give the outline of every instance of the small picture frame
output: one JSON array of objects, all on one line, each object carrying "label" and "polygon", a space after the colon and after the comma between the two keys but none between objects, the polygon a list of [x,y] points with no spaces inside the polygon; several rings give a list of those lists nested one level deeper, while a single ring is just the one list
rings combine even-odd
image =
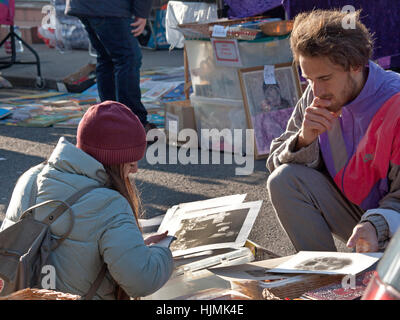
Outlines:
[{"label": "small picture frame", "polygon": [[256,160],[267,158],[272,140],[283,134],[286,129],[287,124],[296,104],[302,95],[298,71],[294,64],[289,63],[264,66],[260,66],[249,68],[243,68],[238,70],[248,128],[254,130],[254,137],[255,143],[254,154]]}]

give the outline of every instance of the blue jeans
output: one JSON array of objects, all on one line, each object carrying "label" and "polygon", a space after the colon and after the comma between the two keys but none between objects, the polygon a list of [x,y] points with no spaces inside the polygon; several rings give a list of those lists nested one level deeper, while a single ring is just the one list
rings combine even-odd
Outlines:
[{"label": "blue jeans", "polygon": [[140,79],[140,71],[142,56],[138,41],[131,32],[132,28],[130,25],[134,19],[127,18],[105,17],[81,17],[80,19],[88,33],[91,44],[97,52],[97,58],[96,75],[99,94],[101,101],[111,100],[120,102],[130,108],[138,117],[143,125],[147,125],[147,112],[141,102]]}]

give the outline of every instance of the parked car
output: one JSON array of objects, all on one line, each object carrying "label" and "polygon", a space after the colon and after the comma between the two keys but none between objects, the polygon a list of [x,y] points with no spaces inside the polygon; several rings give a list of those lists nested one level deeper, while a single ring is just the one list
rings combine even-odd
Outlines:
[{"label": "parked car", "polygon": [[400,300],[400,230],[398,230],[386,249],[383,256],[379,262],[376,270],[361,300]]}]

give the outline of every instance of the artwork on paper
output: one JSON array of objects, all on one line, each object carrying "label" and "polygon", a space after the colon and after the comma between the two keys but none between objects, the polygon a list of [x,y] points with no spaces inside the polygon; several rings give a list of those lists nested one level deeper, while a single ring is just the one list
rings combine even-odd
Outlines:
[{"label": "artwork on paper", "polygon": [[269,272],[288,273],[309,273],[332,274],[357,274],[367,269],[377,262],[382,255],[382,253],[354,253],[332,252],[301,251],[290,259],[274,268],[269,270]]},{"label": "artwork on paper", "polygon": [[290,64],[286,64],[240,69],[239,74],[243,98],[246,111],[246,116],[249,128],[254,129],[255,143],[255,154],[257,159],[264,158],[268,155],[272,140],[280,136],[285,130],[289,119],[301,95],[300,83],[297,70]]},{"label": "artwork on paper", "polygon": [[169,231],[169,235],[176,237],[176,240],[171,244],[170,248],[174,257],[193,253],[208,250],[227,248],[238,248],[244,245],[250,232],[261,207],[262,201],[244,203],[204,210],[194,211],[190,213],[176,215],[169,220],[162,222],[163,229]]},{"label": "artwork on paper", "polygon": [[202,211],[231,205],[240,204],[245,200],[246,194],[238,194],[226,196],[203,200],[191,202],[183,203],[176,205],[168,209],[163,220],[162,220],[157,232],[162,233],[168,230],[169,225],[171,225],[171,220],[176,219],[180,216]]},{"label": "artwork on paper", "polygon": [[249,210],[243,209],[224,212],[219,212],[212,214],[186,219],[182,219],[179,229],[174,233],[177,238],[171,249],[178,250],[183,250],[192,248],[203,245],[208,245],[216,243],[235,242],[236,239],[247,215],[248,211]]}]

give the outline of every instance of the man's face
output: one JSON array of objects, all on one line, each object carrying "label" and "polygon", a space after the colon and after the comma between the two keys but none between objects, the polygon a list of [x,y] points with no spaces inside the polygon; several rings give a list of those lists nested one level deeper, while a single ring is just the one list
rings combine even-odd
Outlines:
[{"label": "man's face", "polygon": [[326,100],[330,100],[331,106],[327,109],[330,111],[335,112],[339,111],[342,107],[356,98],[360,90],[362,78],[362,67],[357,70],[350,68],[350,71],[345,71],[342,66],[334,64],[326,57],[310,57],[300,56],[299,61],[302,72],[302,76],[307,79],[308,83],[311,85],[314,96]]}]

